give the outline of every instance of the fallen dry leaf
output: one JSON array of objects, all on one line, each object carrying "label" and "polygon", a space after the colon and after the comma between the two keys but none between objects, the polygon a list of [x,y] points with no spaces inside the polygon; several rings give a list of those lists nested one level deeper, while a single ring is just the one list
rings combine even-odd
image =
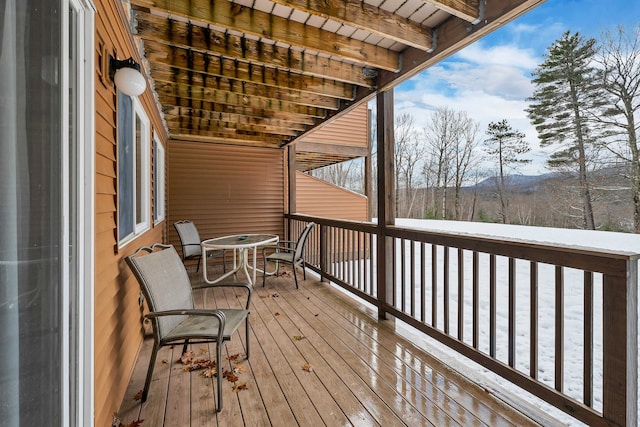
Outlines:
[{"label": "fallen dry leaf", "polygon": [[167,364],[168,362],[168,360],[166,359],[162,359],[161,362],[163,364]]},{"label": "fallen dry leaf", "polygon": [[216,376],[217,376],[217,370],[215,367],[213,368],[206,369],[201,372],[201,376],[205,377],[206,378],[212,378]]},{"label": "fallen dry leaf", "polygon": [[212,360],[208,359],[206,359],[200,358],[202,359],[197,359],[193,361],[188,365],[183,368],[183,371],[187,372],[208,368],[215,368],[216,366],[216,362]]},{"label": "fallen dry leaf", "polygon": [[302,366],[302,369],[307,372],[312,372],[313,370],[312,366],[311,365],[307,363]]},{"label": "fallen dry leaf", "polygon": [[245,366],[244,364],[242,365],[238,365],[233,368],[233,372],[237,374],[241,373],[245,373],[248,372],[248,368],[246,364]]},{"label": "fallen dry leaf", "polygon": [[187,351],[183,353],[180,360],[181,360],[182,364],[188,365],[189,364],[192,362],[195,356],[194,352],[190,350],[187,350]]},{"label": "fallen dry leaf", "polygon": [[125,427],[139,427],[142,423],[145,420],[143,419],[141,420],[132,421],[129,425],[128,423]]},{"label": "fallen dry leaf", "polygon": [[300,335],[296,335],[292,337],[294,341],[299,341],[304,339],[307,337]]},{"label": "fallen dry leaf", "polygon": [[233,362],[238,360],[240,356],[240,354],[235,354],[227,356],[227,360],[229,360]]},{"label": "fallen dry leaf", "polygon": [[201,347],[199,351],[200,351],[200,354],[206,354],[208,353],[208,349],[203,347]]},{"label": "fallen dry leaf", "polygon": [[280,313],[279,312],[275,312],[274,315],[275,316],[280,316]]},{"label": "fallen dry leaf", "polygon": [[234,374],[230,371],[224,371],[223,373],[223,377],[229,381],[234,383],[238,381],[239,377]]},{"label": "fallen dry leaf", "polygon": [[140,401],[142,399],[143,391],[144,390],[139,390],[134,397],[135,402],[136,401]]},{"label": "fallen dry leaf", "polygon": [[242,382],[243,383],[238,383],[233,386],[232,389],[234,392],[238,393],[238,392],[243,390],[247,390],[247,386],[246,383]]}]

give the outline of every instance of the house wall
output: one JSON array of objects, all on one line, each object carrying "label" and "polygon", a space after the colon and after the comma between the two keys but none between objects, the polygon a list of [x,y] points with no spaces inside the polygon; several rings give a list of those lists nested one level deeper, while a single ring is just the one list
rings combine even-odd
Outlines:
[{"label": "house wall", "polygon": [[[95,311],[95,357],[95,426],[110,426],[122,400],[143,338],[141,323],[142,308],[138,305],[139,287],[123,259],[140,246],[163,241],[165,237],[165,221],[153,225],[153,204],[151,199],[150,223],[152,228],[122,248],[118,249],[117,238],[117,136],[116,92],[107,75],[108,53],[114,54],[120,59],[136,56],[126,25],[125,14],[119,1],[97,1],[95,51],[95,121],[96,125],[95,144]],[[138,98],[142,103],[150,120],[152,129],[166,146],[166,136],[150,91],[148,90]],[[154,154],[152,141],[149,156]]]},{"label": "house wall", "polygon": [[299,171],[296,173],[296,212],[302,214],[314,215],[329,218],[362,221],[367,221],[367,198],[364,196],[326,182]]},{"label": "house wall", "polygon": [[328,143],[349,146],[367,147],[368,129],[368,108],[366,102],[331,123],[316,130],[311,132],[302,139],[301,142]]},{"label": "house wall", "polygon": [[180,251],[180,242],[172,223],[182,219],[192,220],[198,229],[201,239],[233,234],[245,234],[262,233],[283,235],[283,216],[285,199],[283,151],[279,150],[171,140],[169,144],[168,156],[168,241]]}]

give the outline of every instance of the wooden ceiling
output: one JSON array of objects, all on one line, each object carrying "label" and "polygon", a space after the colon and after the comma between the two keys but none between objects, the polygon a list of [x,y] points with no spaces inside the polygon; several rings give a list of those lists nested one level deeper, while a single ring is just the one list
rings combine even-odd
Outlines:
[{"label": "wooden ceiling", "polygon": [[278,148],[293,142],[315,127],[320,126],[374,96],[377,90],[387,90],[539,4],[545,0],[160,0],[130,0],[134,19],[133,26],[143,46],[148,69],[172,139]]}]

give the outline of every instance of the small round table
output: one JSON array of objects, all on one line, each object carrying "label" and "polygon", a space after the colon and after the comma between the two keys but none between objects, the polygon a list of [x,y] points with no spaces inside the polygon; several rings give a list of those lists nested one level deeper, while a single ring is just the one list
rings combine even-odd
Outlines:
[{"label": "small round table", "polygon": [[[208,239],[201,242],[203,265],[203,276],[205,281],[209,284],[214,284],[235,273],[242,269],[250,285],[253,285],[256,280],[256,269],[257,247],[275,243],[277,243],[279,239],[278,235],[268,234],[247,234],[245,235],[234,235]],[[221,249],[234,249],[234,269],[215,279],[209,280],[207,273],[206,252],[210,250],[218,250]],[[248,252],[249,249],[253,249],[253,265],[249,267]],[[237,263],[235,257],[236,249],[239,253],[239,259]],[[253,269],[253,277],[249,276],[248,268]]]}]

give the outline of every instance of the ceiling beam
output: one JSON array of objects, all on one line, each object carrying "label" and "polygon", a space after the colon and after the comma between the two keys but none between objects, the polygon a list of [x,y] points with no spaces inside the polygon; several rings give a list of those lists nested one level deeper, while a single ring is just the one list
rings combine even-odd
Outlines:
[{"label": "ceiling beam", "polygon": [[275,127],[263,124],[245,124],[237,122],[229,122],[202,118],[185,115],[183,116],[165,116],[165,120],[170,129],[174,128],[189,129],[200,132],[218,132],[223,129],[227,132],[231,130],[251,133],[254,134],[261,133],[274,136],[283,139],[297,136],[299,132],[289,128],[279,127]]},{"label": "ceiling beam", "polygon": [[297,104],[335,110],[340,107],[340,100],[318,94],[304,92],[297,90],[289,90],[285,88],[280,88],[218,77],[171,67],[163,64],[153,63],[151,67],[151,75],[157,84],[170,83],[184,85],[199,89],[222,91],[245,96],[257,97],[280,100]]},{"label": "ceiling beam", "polygon": [[468,22],[477,23],[480,18],[480,2],[485,0],[421,0],[424,2],[433,5],[438,8],[462,19]]},{"label": "ceiling beam", "polygon": [[183,133],[178,132],[170,135],[170,139],[178,141],[212,143],[230,145],[247,146],[279,149],[279,140],[269,140],[253,137],[249,138],[241,137],[216,136],[206,135],[202,135],[199,133],[191,133],[187,132]]},{"label": "ceiling beam", "polygon": [[167,14],[167,16],[181,16],[189,20],[200,21],[204,23],[230,29],[243,33],[330,55],[347,59],[372,67],[396,72],[400,67],[399,54],[384,48],[376,46],[328,31],[227,1],[195,0],[186,1],[158,0],[131,0],[131,4],[139,8],[146,8]]},{"label": "ceiling beam", "polygon": [[353,86],[343,83],[295,73],[279,72],[277,69],[234,60],[201,52],[168,45],[148,40],[144,43],[145,51],[145,57],[152,63],[161,64],[183,70],[190,70],[211,76],[264,85],[276,88],[294,90],[343,99],[352,99],[354,95]]},{"label": "ceiling beam", "polygon": [[295,145],[297,153],[305,152],[329,154],[352,157],[354,158],[367,156],[369,153],[368,147],[356,146],[351,146],[342,144],[326,143],[312,142],[303,140],[299,140]]},{"label": "ceiling beam", "polygon": [[[255,146],[265,146],[274,147],[282,143],[283,139],[266,134],[244,132],[235,130],[226,132],[222,131],[218,132],[209,132],[194,130],[186,128],[178,128],[170,129],[171,138],[179,139],[183,139],[188,135],[193,138],[195,136],[210,138],[211,141],[222,142],[226,141],[239,143],[241,142],[246,143],[248,142]],[[288,138],[284,138],[285,142]]]},{"label": "ceiling beam", "polygon": [[163,112],[170,114],[175,114],[175,109],[184,109],[188,108],[219,113],[227,113],[239,115],[243,115],[248,117],[263,118],[283,120],[290,120],[308,126],[314,125],[318,119],[308,114],[300,114],[292,112],[261,108],[256,108],[226,104],[215,103],[204,100],[198,100],[187,98],[177,98],[173,96],[166,96],[162,98]]},{"label": "ceiling beam", "polygon": [[293,8],[314,15],[333,20],[346,25],[373,33],[422,50],[431,50],[433,46],[431,30],[405,18],[393,13],[358,0],[271,0],[272,2]]},{"label": "ceiling beam", "polygon": [[138,11],[136,15],[138,36],[147,41],[156,41],[181,48],[198,50],[231,59],[244,60],[258,66],[264,66],[271,70],[276,68],[331,80],[367,87],[375,86],[374,78],[365,78],[363,66],[303,52],[264,42],[214,30],[206,27],[202,27]]},{"label": "ceiling beam", "polygon": [[320,118],[326,117],[326,110],[318,108],[293,103],[285,101],[281,101],[254,96],[250,96],[200,87],[189,87],[184,85],[173,83],[156,82],[155,89],[164,105],[165,98],[169,98],[169,104],[171,98],[188,98],[194,100],[201,100],[215,103],[241,107],[247,107],[255,109],[265,109],[307,115]]},{"label": "ceiling beam", "polygon": [[[251,116],[244,114],[238,114],[227,112],[222,112],[185,107],[172,106],[163,109],[164,117],[169,120],[174,117],[189,116],[195,117],[200,119],[215,120],[226,122],[233,122],[248,125],[265,125],[274,127],[287,128],[291,130],[300,131],[306,130],[307,124],[303,123],[295,122],[291,120],[285,120],[269,118]],[[311,125],[314,120],[309,120]]]}]

